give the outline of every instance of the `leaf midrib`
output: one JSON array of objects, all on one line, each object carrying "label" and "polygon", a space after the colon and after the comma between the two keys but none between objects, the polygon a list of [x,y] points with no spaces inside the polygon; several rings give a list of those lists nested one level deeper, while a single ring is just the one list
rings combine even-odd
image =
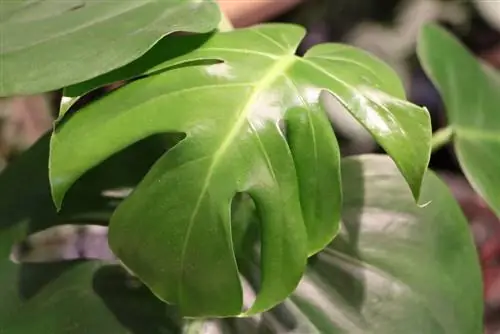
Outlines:
[{"label": "leaf midrib", "polygon": [[500,135],[498,132],[481,129],[476,129],[461,127],[463,126],[452,125],[454,132],[459,139],[463,139],[475,141],[486,141],[498,143],[500,144]]},{"label": "leaf midrib", "polygon": [[[423,298],[419,292],[401,279],[401,278],[394,274],[367,261],[362,261],[347,253],[340,252],[340,251],[331,247],[328,247],[323,250],[323,254],[320,255],[321,259],[329,263],[335,267],[341,268],[344,272],[351,272],[350,268],[342,268],[336,263],[332,263],[332,258],[345,263],[359,270],[365,270],[391,281],[397,286],[411,294],[418,303],[430,314],[436,325],[438,325],[445,332],[446,327],[441,320],[436,315],[434,311],[429,304],[429,302]],[[324,258],[328,256],[330,258]]]},{"label": "leaf midrib", "polygon": [[[203,199],[208,190],[211,179],[219,163],[227,150],[231,145],[233,141],[247,121],[248,116],[254,104],[260,93],[271,85],[276,78],[283,72],[292,65],[297,58],[292,54],[281,58],[272,66],[264,77],[253,86],[253,90],[247,101],[243,105],[241,112],[235,121],[234,125],[224,138],[219,148],[215,152],[213,156],[212,161],[207,170],[207,174],[205,178],[204,182],[188,224],[180,258],[181,262],[180,279],[181,284],[185,269],[184,267],[186,251],[195,219],[198,214]],[[179,303],[182,304],[182,287],[179,290]]]}]

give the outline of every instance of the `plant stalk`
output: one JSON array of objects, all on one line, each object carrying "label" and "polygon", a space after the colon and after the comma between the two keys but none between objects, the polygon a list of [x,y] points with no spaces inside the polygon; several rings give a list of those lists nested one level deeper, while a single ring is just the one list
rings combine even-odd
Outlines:
[{"label": "plant stalk", "polygon": [[436,131],[433,135],[431,141],[431,152],[435,152],[447,144],[452,140],[453,134],[453,130],[451,126],[447,126],[444,128],[442,128]]}]

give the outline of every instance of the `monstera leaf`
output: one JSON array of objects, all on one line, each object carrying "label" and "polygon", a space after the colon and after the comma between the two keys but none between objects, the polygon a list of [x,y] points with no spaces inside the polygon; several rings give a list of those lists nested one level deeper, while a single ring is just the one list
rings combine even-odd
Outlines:
[{"label": "monstera leaf", "polygon": [[0,62],[2,66],[0,85],[0,96],[39,93],[56,89],[95,77],[124,65],[141,56],[164,36],[177,31],[200,32],[207,32],[215,29],[221,17],[215,1],[181,0],[102,1],[88,0],[46,0],[38,1],[10,0],[0,2]]},{"label": "monstera leaf", "polygon": [[[110,226],[110,244],[115,254],[162,300],[179,305],[182,314],[189,316],[232,316],[242,313],[242,292],[231,238],[230,205],[235,193],[246,193],[254,200],[261,222],[261,287],[254,304],[243,314],[250,315],[266,310],[280,302],[294,290],[304,271],[307,257],[316,253],[328,244],[338,231],[341,206],[341,190],[339,150],[329,122],[319,102],[322,91],[335,95],[372,134],[391,156],[407,181],[414,197],[418,198],[421,181],[428,163],[430,151],[430,121],[427,111],[404,101],[403,89],[393,71],[376,59],[363,52],[344,45],[328,44],[313,47],[302,59],[293,54],[305,32],[301,27],[277,24],[217,34],[191,52],[183,53],[148,71],[150,76],[133,82],[104,98],[61,120],[53,135],[51,144],[50,175],[53,197],[57,206],[61,205],[65,193],[78,178],[109,156],[140,139],[156,133],[168,132],[185,134],[185,138],[158,160],[134,191],[114,213]],[[173,44],[191,43],[191,37],[171,38]]]},{"label": "monstera leaf", "polygon": [[[270,332],[275,333],[338,333],[407,334],[436,333],[477,334],[482,332],[481,278],[473,244],[465,219],[446,186],[431,171],[426,175],[422,190],[422,199],[431,203],[424,208],[417,207],[405,182],[391,159],[384,156],[366,156],[346,159],[342,164],[344,189],[344,207],[341,233],[327,248],[311,259],[305,276],[292,296],[273,310],[254,317],[225,320],[181,321],[175,308],[165,305],[145,288],[131,289],[125,285],[123,269],[100,261],[17,265],[9,262],[8,253],[12,244],[27,233],[25,224],[35,231],[57,218],[54,207],[40,203],[51,203],[47,175],[22,168],[25,164],[38,165],[28,158],[35,152],[29,152],[23,160],[10,165],[8,177],[31,181],[30,196],[25,192],[19,193],[17,210],[6,206],[1,206],[0,255],[0,280],[4,287],[0,292],[0,333],[74,334],[93,333],[197,333],[201,334]],[[12,200],[12,187],[5,188],[7,179],[0,175],[0,192]],[[40,163],[47,160],[47,147],[43,141],[35,149],[42,148]],[[19,217],[7,219],[5,210],[16,211]]]},{"label": "monstera leaf", "polygon": [[481,194],[494,211],[500,216],[500,155],[500,116],[497,109],[500,104],[500,81],[497,73],[492,69],[482,65],[460,42],[449,33],[435,25],[426,25],[422,31],[418,43],[418,55],[423,67],[440,92],[446,105],[448,120],[454,136],[454,145],[459,163],[467,178],[477,192]]}]

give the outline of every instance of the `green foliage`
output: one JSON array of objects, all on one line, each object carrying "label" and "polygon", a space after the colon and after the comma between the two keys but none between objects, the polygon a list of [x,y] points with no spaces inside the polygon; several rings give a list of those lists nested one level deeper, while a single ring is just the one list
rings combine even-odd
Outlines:
[{"label": "green foliage", "polygon": [[[328,119],[319,102],[321,90],[326,90],[334,94],[371,133],[394,159],[417,198],[430,153],[430,120],[426,111],[402,100],[405,96],[397,77],[387,66],[363,52],[347,46],[327,44],[314,47],[302,59],[293,54],[305,31],[300,27],[284,25],[264,25],[259,27],[217,34],[195,49],[154,68],[157,74],[140,80],[81,110],[57,127],[52,138],[50,172],[53,196],[58,207],[67,189],[86,171],[114,153],[142,138],[161,132],[183,132],[187,137],[160,158],[136,189],[115,212],[110,225],[110,244],[115,254],[163,300],[179,305],[183,314],[191,316],[238,315],[241,311],[242,295],[232,243],[230,221],[230,203],[235,193],[246,192],[255,200],[262,225],[262,285],[255,304],[246,314],[261,312],[279,303],[294,290],[303,273],[307,256],[317,253],[331,241],[337,232],[341,205],[341,189],[338,147]],[[223,63],[185,66],[169,70],[171,63],[219,60]],[[190,37],[170,38],[171,44],[164,53],[185,41],[190,45]]]},{"label": "green foliage", "polygon": [[496,213],[500,216],[500,149],[500,116],[498,109],[500,102],[500,81],[496,71],[482,64],[454,37],[443,29],[433,25],[428,25],[422,30],[418,45],[418,55],[423,67],[440,92],[445,103],[449,124],[453,133],[453,142],[459,163],[468,180],[474,188],[486,201]]},{"label": "green foliage", "polygon": [[[274,332],[367,333],[381,334],[400,333],[480,333],[482,308],[481,279],[474,248],[465,219],[446,186],[430,171],[423,181],[422,200],[432,202],[423,209],[418,207],[394,163],[388,157],[373,155],[345,159],[342,164],[344,189],[343,228],[338,237],[322,252],[310,259],[306,275],[292,296],[276,308],[259,316],[243,319],[196,321],[181,321],[175,308],[162,303],[145,288],[130,290],[125,284],[124,271],[118,267],[97,261],[93,262],[58,264],[26,264],[19,268],[7,260],[11,244],[29,230],[38,230],[53,222],[58,216],[50,203],[48,179],[41,168],[48,158],[48,141],[46,136],[20,160],[8,167],[7,174],[0,175],[0,189],[4,189],[9,180],[31,177],[32,185],[2,198],[2,203],[9,202],[11,215],[6,217],[6,209],[2,207],[0,238],[0,280],[5,288],[0,291],[0,332],[13,333],[35,332],[42,334],[77,333],[208,333],[209,326],[215,326],[215,333],[253,332],[259,328],[266,328]],[[73,194],[62,219],[74,216],[81,212],[99,212],[104,218],[111,210],[81,205],[90,202],[77,199],[90,198],[88,189],[91,179],[87,176]],[[146,147],[143,142],[133,150],[114,157],[111,167],[125,163],[143,149],[159,147],[151,143]],[[92,171],[96,180],[108,180],[112,175],[109,167]],[[39,173],[32,175],[30,165],[39,167]],[[19,224],[8,227],[5,222],[13,220]],[[125,183],[131,176],[114,179]],[[23,206],[11,206],[22,199]]]},{"label": "green foliage", "polygon": [[[129,297],[122,295],[132,292],[124,286],[124,270],[100,261],[88,262],[14,264],[8,259],[12,244],[30,234],[51,226],[70,222],[79,223],[97,223],[108,220],[116,206],[111,201],[100,196],[103,189],[136,184],[161,152],[160,148],[167,146],[163,137],[153,137],[132,146],[93,170],[77,183],[68,195],[65,209],[57,213],[52,203],[47,170],[49,155],[50,132],[0,173],[0,281],[3,286],[0,293],[0,333],[23,333],[30,332],[58,334],[87,332],[98,333],[131,333],[124,330],[123,318],[115,318],[110,307],[130,298],[137,303],[125,306],[136,317],[126,324],[132,326],[138,318],[143,322],[140,327],[148,333],[159,333],[158,329],[148,332],[150,324],[143,319],[153,318],[166,309],[161,302],[146,294],[146,302],[132,293]],[[116,303],[108,307],[107,303],[109,294],[115,297],[109,302]],[[120,168],[123,164],[131,167],[126,169]]]},{"label": "green foliage", "polygon": [[[214,2],[190,0],[126,2],[77,1],[42,1],[30,3],[21,0],[0,3],[2,81],[0,95],[25,94],[63,88],[65,96],[78,97],[98,87],[130,78],[135,81],[78,110],[62,108],[52,135],[44,137],[0,175],[0,280],[6,288],[0,292],[0,333],[43,333],[205,333],[212,325],[217,333],[249,331],[347,333],[480,333],[482,311],[480,273],[467,225],[449,191],[432,172],[426,172],[430,153],[431,129],[427,111],[406,101],[400,81],[389,67],[361,50],[339,44],[323,44],[310,49],[303,58],[294,54],[306,31],[295,25],[270,24],[224,33],[215,31],[220,17]],[[12,264],[8,259],[11,245],[31,233],[57,224],[110,221],[109,244],[118,258],[146,284],[135,290],[125,285],[124,268],[101,261],[55,264]],[[371,134],[390,156],[364,156],[341,161],[337,142],[319,95],[332,93]],[[118,204],[102,196],[102,190],[123,186],[134,187],[134,193]],[[182,317],[241,317],[232,319],[186,320]],[[198,33],[172,36],[177,30]],[[254,293],[256,298],[250,302],[242,297]],[[254,288],[241,284],[242,275]],[[423,209],[415,201],[429,203]]]},{"label": "green foliage", "polygon": [[196,0],[151,0],[129,1],[67,0],[46,0],[31,2],[19,0],[0,1],[0,62],[2,66],[0,85],[0,96],[33,94],[57,89],[89,79],[125,65],[141,56],[164,36],[177,31],[202,32],[209,32],[217,26],[220,16],[217,6],[213,0],[200,1]]}]

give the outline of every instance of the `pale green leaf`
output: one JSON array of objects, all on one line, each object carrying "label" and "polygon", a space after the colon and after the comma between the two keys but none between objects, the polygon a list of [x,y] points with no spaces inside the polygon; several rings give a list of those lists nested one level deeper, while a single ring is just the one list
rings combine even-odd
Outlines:
[{"label": "pale green leaf", "polygon": [[447,117],[449,125],[453,132],[453,141],[459,163],[468,180],[477,192],[483,197],[499,217],[500,215],[500,116],[498,109],[500,102],[500,81],[495,70],[482,65],[457,39],[443,29],[433,25],[427,25],[423,29],[419,38],[418,49],[418,55],[423,67],[441,94],[446,106]]}]

